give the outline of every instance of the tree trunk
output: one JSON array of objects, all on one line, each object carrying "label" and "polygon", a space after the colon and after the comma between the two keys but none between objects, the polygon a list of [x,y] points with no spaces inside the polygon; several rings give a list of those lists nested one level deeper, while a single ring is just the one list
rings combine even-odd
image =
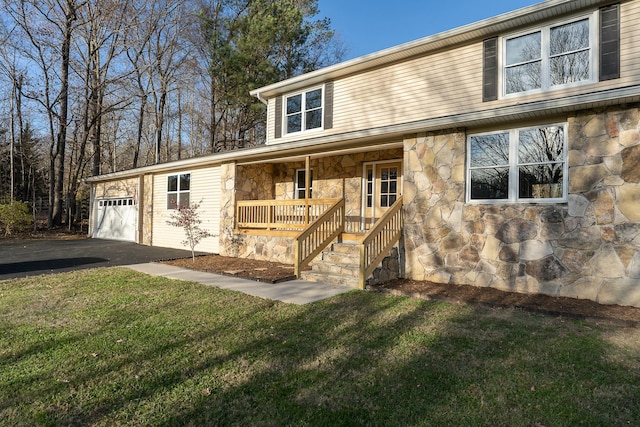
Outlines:
[{"label": "tree trunk", "polygon": [[65,163],[65,153],[68,115],[69,89],[70,49],[71,44],[72,26],[76,18],[76,6],[73,0],[66,0],[67,9],[65,15],[65,21],[64,34],[61,53],[62,67],[60,81],[61,86],[60,95],[59,129],[56,142],[56,150],[57,154],[54,167],[55,182],[53,196],[54,201],[53,210],[51,217],[53,225],[61,225],[63,208]]}]

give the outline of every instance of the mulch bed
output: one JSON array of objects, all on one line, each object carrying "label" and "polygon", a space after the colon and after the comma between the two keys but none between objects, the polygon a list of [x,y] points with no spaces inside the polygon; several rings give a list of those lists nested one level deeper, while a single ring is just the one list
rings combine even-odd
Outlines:
[{"label": "mulch bed", "polygon": [[[495,307],[510,307],[545,313],[577,317],[603,318],[622,321],[634,325],[640,323],[640,308],[604,305],[587,300],[532,294],[525,294],[501,291],[496,289],[452,284],[441,284],[425,281],[398,280],[371,289],[376,291],[430,300],[442,300],[462,304],[472,304]],[[292,265],[249,259],[245,259],[213,255],[197,256],[194,263],[191,258],[165,261],[165,263],[186,268],[245,278],[270,283],[294,279]]]},{"label": "mulch bed", "polygon": [[203,256],[197,256],[194,261],[190,258],[163,261],[163,263],[180,267],[201,271],[209,272],[254,280],[261,282],[274,283],[295,279],[294,270],[292,265],[249,259],[219,256],[220,255],[207,255]]}]

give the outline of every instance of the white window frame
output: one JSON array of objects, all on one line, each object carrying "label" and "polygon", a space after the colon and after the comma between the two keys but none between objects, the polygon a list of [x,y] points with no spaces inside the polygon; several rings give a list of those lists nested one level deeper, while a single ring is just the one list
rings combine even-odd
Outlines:
[{"label": "white window frame", "polygon": [[[553,123],[509,129],[502,129],[488,132],[469,134],[467,136],[466,149],[466,185],[465,196],[467,204],[504,204],[508,203],[529,204],[562,203],[567,202],[568,194],[568,177],[569,173],[568,168],[568,123],[562,122],[560,123]],[[554,126],[563,128],[564,138],[562,157],[563,167],[562,197],[556,198],[519,198],[519,176],[518,169],[521,165],[518,158],[518,144],[520,132],[535,129]],[[501,133],[509,133],[509,164],[502,167],[509,167],[508,197],[504,199],[471,199],[471,170],[475,170],[471,166],[471,138],[486,135],[500,134]]]},{"label": "white window frame", "polygon": [[[500,44],[500,70],[501,90],[502,98],[511,98],[521,96],[525,94],[529,95],[595,83],[598,81],[598,56],[599,36],[598,32],[599,26],[598,13],[595,11],[587,14],[572,17],[568,19],[553,22],[541,27],[535,27],[522,31],[501,37]],[[589,66],[590,78],[585,80],[558,85],[550,85],[550,32],[551,28],[569,24],[586,19],[589,21]],[[506,62],[507,48],[507,41],[516,38],[531,34],[541,32],[541,87],[519,92],[507,93],[506,80],[506,70],[508,67]]]},{"label": "white window frame", "polygon": [[[402,159],[393,159],[389,160],[364,162],[363,161],[362,166],[361,195],[361,228],[365,229],[365,223],[366,209],[372,209],[372,217],[375,217],[376,213],[375,211],[376,203],[375,199],[377,187],[376,186],[376,181],[377,169],[386,165],[396,163],[400,163],[400,173],[397,184],[398,186],[398,195],[402,197],[404,187],[403,182],[404,178],[403,161]],[[367,172],[368,168],[371,168],[372,176],[372,182],[371,195],[372,205],[368,207],[368,177]]]},{"label": "white window frame", "polygon": [[[309,88],[299,92],[289,94],[283,97],[282,113],[283,121],[282,125],[283,129],[283,135],[292,135],[311,132],[320,131],[324,129],[325,94],[324,85]],[[294,114],[287,114],[287,107],[288,99],[297,96],[301,96],[301,109],[299,114],[301,114],[301,131],[288,132],[288,117]],[[306,95],[310,92],[316,91],[317,90],[321,90],[321,106],[318,108],[306,110]],[[306,113],[313,110],[320,110],[321,122],[321,126],[307,130]]]},{"label": "white window frame", "polygon": [[[174,210],[178,209],[180,200],[180,196],[183,194],[187,194],[189,198],[189,203],[191,203],[190,193],[191,191],[191,179],[192,175],[191,172],[180,172],[182,173],[172,174],[167,176],[167,188],[166,192],[167,198],[167,202],[166,204],[167,210]],[[180,187],[181,176],[189,174],[189,190],[181,190]],[[169,191],[168,187],[169,179],[172,177],[177,177],[177,191]],[[169,201],[170,195],[176,194],[176,206],[171,206]]]},{"label": "white window frame", "polygon": [[[305,174],[305,181],[306,179],[306,169],[296,169],[295,173],[294,194],[294,199],[303,200],[299,196],[300,192],[306,192],[306,181],[299,182],[299,175],[301,172]],[[313,169],[310,169],[310,182],[309,195],[309,199],[311,199],[313,195]]]}]

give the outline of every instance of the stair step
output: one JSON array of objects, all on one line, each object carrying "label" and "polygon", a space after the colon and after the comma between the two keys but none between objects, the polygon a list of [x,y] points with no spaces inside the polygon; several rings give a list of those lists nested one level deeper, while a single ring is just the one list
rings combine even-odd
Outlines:
[{"label": "stair step", "polygon": [[359,255],[360,248],[357,242],[344,242],[340,243],[334,243],[329,246],[327,250],[337,253],[346,253],[355,254]]},{"label": "stair step", "polygon": [[344,265],[344,264],[351,265],[358,265],[360,256],[359,250],[357,254],[349,253],[345,252],[343,253],[331,251],[323,252],[319,261],[324,261]]},{"label": "stair step", "polygon": [[357,276],[359,273],[359,264],[343,264],[319,261],[312,264],[312,272],[317,273],[329,274],[352,275]]},{"label": "stair step", "polygon": [[333,274],[319,273],[311,271],[303,271],[301,277],[304,280],[318,282],[335,285],[346,286],[357,288],[359,287],[358,282],[358,276],[349,275]]}]

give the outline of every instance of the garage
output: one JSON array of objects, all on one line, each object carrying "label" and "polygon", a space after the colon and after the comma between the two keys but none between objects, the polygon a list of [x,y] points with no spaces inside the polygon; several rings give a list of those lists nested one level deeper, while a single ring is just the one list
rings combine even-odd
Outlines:
[{"label": "garage", "polygon": [[137,213],[135,201],[131,196],[122,198],[100,199],[96,201],[96,212],[95,225],[93,237],[105,239],[129,241],[136,242],[136,223]]}]

